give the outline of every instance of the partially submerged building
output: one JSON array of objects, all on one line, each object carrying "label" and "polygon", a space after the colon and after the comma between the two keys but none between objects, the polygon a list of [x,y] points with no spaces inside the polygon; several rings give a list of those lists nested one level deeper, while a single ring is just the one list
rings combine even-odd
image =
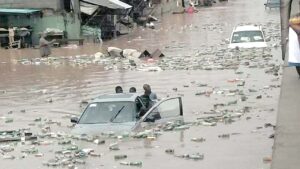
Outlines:
[{"label": "partially submerged building", "polygon": [[[162,15],[162,13],[169,12],[176,7],[177,1],[183,1],[181,0],[0,0],[0,46],[8,42],[8,27],[12,26],[16,28],[17,39],[21,39],[23,35],[27,35],[23,37],[23,41],[30,45],[37,45],[39,40],[39,33],[45,32],[53,39],[59,39],[63,38],[68,39],[78,39],[90,36],[98,40],[115,37],[120,34],[124,33],[124,30],[128,30],[132,25],[132,22],[137,22],[142,18],[149,15]],[[24,29],[31,33],[29,34],[24,33]]]},{"label": "partially submerged building", "polygon": [[[79,0],[0,0],[0,38],[6,36],[4,32],[10,26],[18,28],[28,28],[32,41],[30,42],[34,45],[38,44],[39,37],[39,33],[43,32],[47,32],[53,35],[53,38],[59,38],[63,37],[72,39],[80,37],[80,27],[81,23],[80,18],[80,13]],[[3,44],[3,38],[2,41]]]},{"label": "partially submerged building", "polygon": [[[121,34],[122,30],[122,25],[129,26],[128,16],[131,11],[132,6],[119,0],[80,0],[80,7],[82,14],[81,14],[83,29],[83,34],[88,34],[87,30],[91,30],[90,34],[94,33],[93,28],[96,29],[101,30],[101,37],[105,39],[115,37],[120,34]],[[99,34],[95,36],[100,36]],[[95,31],[98,32],[100,31]]]}]

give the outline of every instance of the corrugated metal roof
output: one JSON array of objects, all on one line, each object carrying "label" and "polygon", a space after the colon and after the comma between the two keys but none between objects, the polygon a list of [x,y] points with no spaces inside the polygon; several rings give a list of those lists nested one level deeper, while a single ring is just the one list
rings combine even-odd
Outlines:
[{"label": "corrugated metal roof", "polygon": [[5,8],[0,8],[0,14],[30,14],[35,12],[39,12],[41,10],[35,9],[21,9]]},{"label": "corrugated metal roof", "polygon": [[86,14],[91,15],[94,13],[95,13],[95,11],[100,7],[97,5],[93,5],[88,3],[82,2],[80,2],[80,8],[81,12]]},{"label": "corrugated metal roof", "polygon": [[97,5],[102,6],[113,9],[128,9],[133,7],[128,4],[118,0],[83,0],[81,1]]}]

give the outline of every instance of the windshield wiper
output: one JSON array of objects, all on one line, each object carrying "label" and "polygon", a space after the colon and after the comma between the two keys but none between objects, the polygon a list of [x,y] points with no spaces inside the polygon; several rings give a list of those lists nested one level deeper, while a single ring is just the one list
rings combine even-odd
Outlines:
[{"label": "windshield wiper", "polygon": [[122,106],[122,108],[117,112],[115,116],[113,116],[110,120],[110,122],[113,122],[120,113],[125,107],[126,106]]}]

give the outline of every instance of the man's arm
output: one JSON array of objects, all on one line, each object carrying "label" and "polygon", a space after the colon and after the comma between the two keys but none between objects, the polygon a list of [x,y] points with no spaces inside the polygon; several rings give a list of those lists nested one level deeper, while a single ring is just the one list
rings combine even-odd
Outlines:
[{"label": "man's arm", "polygon": [[157,96],[156,93],[152,93],[153,96],[151,97],[155,100],[157,100]]}]

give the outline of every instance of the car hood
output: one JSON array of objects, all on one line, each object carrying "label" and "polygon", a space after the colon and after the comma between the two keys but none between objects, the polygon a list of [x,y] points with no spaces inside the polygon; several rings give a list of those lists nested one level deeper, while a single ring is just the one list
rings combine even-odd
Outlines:
[{"label": "car hood", "polygon": [[228,48],[237,48],[235,47],[244,48],[262,48],[267,47],[267,43],[265,42],[251,42],[249,43],[233,43],[229,44]]},{"label": "car hood", "polygon": [[90,135],[100,135],[103,133],[107,133],[111,132],[118,133],[126,132],[130,132],[134,126],[135,126],[136,122],[128,122],[124,123],[114,123],[96,124],[76,124],[71,133],[75,135],[87,134]]}]

